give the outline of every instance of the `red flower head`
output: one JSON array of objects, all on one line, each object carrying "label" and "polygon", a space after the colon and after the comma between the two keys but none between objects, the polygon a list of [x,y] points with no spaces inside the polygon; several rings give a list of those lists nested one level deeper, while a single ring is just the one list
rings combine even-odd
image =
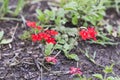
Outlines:
[{"label": "red flower head", "polygon": [[26,21],[27,26],[34,28],[36,28],[36,22],[27,21],[27,23]]},{"label": "red flower head", "polygon": [[37,26],[36,23],[36,22],[27,21],[26,23],[27,25],[28,26],[35,29],[41,30],[43,28],[41,26]]},{"label": "red flower head", "polygon": [[56,64],[57,63],[57,59],[54,57],[47,57],[45,58],[46,62]]},{"label": "red flower head", "polygon": [[56,43],[55,39],[50,37],[51,38],[49,38],[45,41],[48,43],[56,44]]},{"label": "red flower head", "polygon": [[83,40],[90,39],[96,40],[96,38],[97,32],[96,32],[94,27],[89,27],[86,29],[82,29],[79,33],[79,34],[82,38]]},{"label": "red flower head", "polygon": [[50,35],[44,32],[42,32],[38,34],[40,37],[46,41],[47,40],[51,37]]},{"label": "red flower head", "polygon": [[80,69],[80,68],[71,67],[69,73],[75,75],[82,75],[82,73]]},{"label": "red flower head", "polygon": [[36,34],[32,34],[31,37],[33,42],[35,42],[39,40],[39,36]]},{"label": "red flower head", "polygon": [[96,32],[94,27],[88,27],[89,38],[93,38],[91,39],[96,40],[96,36],[97,32]]},{"label": "red flower head", "polygon": [[57,31],[53,30],[46,30],[45,32],[53,36],[57,35],[59,33]]},{"label": "red flower head", "polygon": [[79,34],[82,38],[83,40],[90,39],[88,38],[88,34],[87,30],[83,29],[79,32]]}]

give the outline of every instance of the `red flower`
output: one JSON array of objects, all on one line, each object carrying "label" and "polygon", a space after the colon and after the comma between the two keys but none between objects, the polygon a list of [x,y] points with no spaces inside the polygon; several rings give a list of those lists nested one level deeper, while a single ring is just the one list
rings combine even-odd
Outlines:
[{"label": "red flower", "polygon": [[88,34],[87,30],[83,29],[79,32],[79,34],[82,38],[83,40],[90,39],[88,38]]},{"label": "red flower", "polygon": [[40,32],[42,33],[39,33],[39,35],[42,39],[47,40],[51,37],[50,35],[44,32]]},{"label": "red flower", "polygon": [[96,32],[94,27],[88,27],[89,38],[93,38],[91,39],[96,40],[96,36],[97,32]]},{"label": "red flower", "polygon": [[45,58],[46,62],[56,64],[57,63],[57,59],[54,57],[47,57]]},{"label": "red flower", "polygon": [[86,29],[82,29],[79,33],[79,34],[82,38],[83,40],[90,39],[96,40],[96,38],[97,32],[96,32],[94,27],[89,27]]},{"label": "red flower", "polygon": [[59,33],[57,31],[53,30],[46,30],[45,32],[53,36],[57,35]]},{"label": "red flower", "polygon": [[36,23],[36,22],[27,21],[26,23],[27,25],[28,26],[35,29],[41,30],[43,28],[41,26],[37,26]]},{"label": "red flower", "polygon": [[36,28],[36,22],[27,21],[27,23],[26,21],[27,26],[34,28]]},{"label": "red flower", "polygon": [[45,41],[48,43],[56,44],[56,43],[55,39],[50,37],[51,38],[49,38]]},{"label": "red flower", "polygon": [[39,36],[36,34],[32,34],[31,37],[33,42],[35,42],[39,40]]},{"label": "red flower", "polygon": [[78,75],[82,75],[82,73],[80,69],[80,68],[71,67],[69,73],[71,74]]}]

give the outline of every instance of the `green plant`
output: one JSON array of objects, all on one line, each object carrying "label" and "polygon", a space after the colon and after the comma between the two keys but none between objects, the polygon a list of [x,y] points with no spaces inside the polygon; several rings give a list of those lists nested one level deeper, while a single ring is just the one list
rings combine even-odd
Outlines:
[{"label": "green plant", "polygon": [[87,22],[91,23],[93,25],[97,25],[97,22],[103,19],[104,14],[105,16],[105,10],[104,12],[105,8],[103,5],[104,4],[104,0],[100,0],[99,4],[97,1],[99,0],[91,0],[93,1],[87,0],[69,0],[69,2],[64,5],[64,8],[67,12],[68,10],[68,14],[67,18],[68,16],[70,20],[71,18],[71,22],[75,25],[79,25],[77,24],[83,21],[82,25],[85,24],[89,25],[87,23]]},{"label": "green plant", "polygon": [[75,28],[66,28],[63,26],[59,27],[56,27],[56,31],[57,29],[60,33],[57,37],[56,35],[57,42],[57,46],[56,44],[55,49],[58,49],[64,52],[65,56],[69,59],[73,59],[77,61],[80,59],[78,57],[75,53],[71,53],[71,51],[78,43],[77,44],[78,34],[77,32],[79,31]]},{"label": "green plant", "polygon": [[13,10],[9,9],[9,2],[11,1],[7,0],[2,0],[1,3],[2,5],[0,9],[0,13],[1,15],[0,16],[1,18],[5,16],[5,15],[10,13],[10,14],[14,16],[18,16],[20,12],[24,6],[24,0],[18,0],[18,2],[16,6],[15,10]]},{"label": "green plant", "polygon": [[11,39],[3,39],[4,31],[0,31],[0,45],[3,44],[8,44],[12,42],[13,41],[12,37]]},{"label": "green plant", "polygon": [[114,64],[110,65],[112,66],[106,66],[104,70],[103,71],[105,74],[103,77],[102,74],[95,74],[93,75],[94,77],[99,79],[102,80],[113,80],[113,77],[109,76],[107,78],[107,74],[112,73],[114,74],[113,69]]},{"label": "green plant", "polygon": [[9,0],[2,0],[1,5],[2,3],[1,9],[0,7],[0,12],[1,16],[0,17],[3,17],[6,13],[7,15],[9,8],[8,10]]},{"label": "green plant", "polygon": [[106,66],[104,70],[102,71],[106,74],[103,76],[102,74],[98,74],[98,73],[92,75],[92,77],[87,78],[87,77],[83,75],[84,76],[80,76],[76,78],[73,79],[75,80],[97,80],[95,79],[100,80],[120,80],[120,77],[116,75],[116,77],[110,76],[107,75],[113,73],[114,75],[113,69],[113,65],[115,64],[110,65],[112,66]]}]

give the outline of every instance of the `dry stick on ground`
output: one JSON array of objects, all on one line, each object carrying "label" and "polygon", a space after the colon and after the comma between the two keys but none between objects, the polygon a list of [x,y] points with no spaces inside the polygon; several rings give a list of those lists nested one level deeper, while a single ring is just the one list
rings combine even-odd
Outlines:
[{"label": "dry stick on ground", "polygon": [[[15,34],[19,24],[17,23],[14,31],[12,35],[12,36],[11,40],[13,41]],[[10,49],[12,47],[10,43],[9,45]]]},{"label": "dry stick on ground", "polygon": [[13,40],[14,38],[14,36],[18,27],[19,23],[18,25],[18,22],[13,33],[12,38]]}]

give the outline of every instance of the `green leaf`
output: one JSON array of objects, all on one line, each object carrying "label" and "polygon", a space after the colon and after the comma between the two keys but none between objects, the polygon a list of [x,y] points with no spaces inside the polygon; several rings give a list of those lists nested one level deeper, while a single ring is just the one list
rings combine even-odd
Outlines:
[{"label": "green leaf", "polygon": [[12,39],[3,39],[0,43],[1,44],[8,44],[12,42],[14,40]]},{"label": "green leaf", "polygon": [[103,76],[100,74],[93,74],[93,76],[99,79],[103,80]]},{"label": "green leaf", "polygon": [[64,6],[65,11],[66,10],[76,10],[78,8],[75,8],[79,5],[76,3],[78,2],[72,1],[68,3]]},{"label": "green leaf", "polygon": [[38,14],[37,18],[42,22],[45,22],[45,16],[43,12],[41,10],[37,9],[36,12]]},{"label": "green leaf", "polygon": [[56,16],[55,11],[45,10],[44,12],[47,18],[47,19],[54,20],[55,18],[55,14]]},{"label": "green leaf", "polygon": [[4,32],[5,31],[0,31],[0,40],[3,38]]},{"label": "green leaf", "polygon": [[51,51],[53,47],[53,44],[51,42],[50,44],[46,44],[45,47],[45,55],[48,56],[51,54]]},{"label": "green leaf", "polygon": [[68,54],[68,58],[71,59],[75,59],[73,60],[79,61],[79,57],[75,54]]},{"label": "green leaf", "polygon": [[24,32],[19,38],[23,40],[29,39],[31,36],[29,31],[24,31]]},{"label": "green leaf", "polygon": [[106,73],[112,73],[113,72],[113,68],[114,64],[110,65],[112,66],[106,66],[104,70],[102,70]]},{"label": "green leaf", "polygon": [[60,49],[61,51],[63,46],[59,44],[56,44],[55,47],[55,49]]},{"label": "green leaf", "polygon": [[72,22],[75,26],[76,25],[78,24],[78,20],[77,16],[73,16],[75,17],[72,17]]},{"label": "green leaf", "polygon": [[14,15],[17,16],[24,6],[24,0],[18,0],[17,6],[15,10]]},{"label": "green leaf", "polygon": [[66,45],[65,43],[63,47],[66,51],[70,49],[70,45],[66,43]]},{"label": "green leaf", "polygon": [[58,9],[57,14],[57,16],[62,17],[66,16],[65,15],[65,12],[63,8],[59,8],[61,9]]},{"label": "green leaf", "polygon": [[70,36],[76,37],[74,36],[77,35],[78,35],[78,30],[75,28],[66,28],[66,33]]}]

